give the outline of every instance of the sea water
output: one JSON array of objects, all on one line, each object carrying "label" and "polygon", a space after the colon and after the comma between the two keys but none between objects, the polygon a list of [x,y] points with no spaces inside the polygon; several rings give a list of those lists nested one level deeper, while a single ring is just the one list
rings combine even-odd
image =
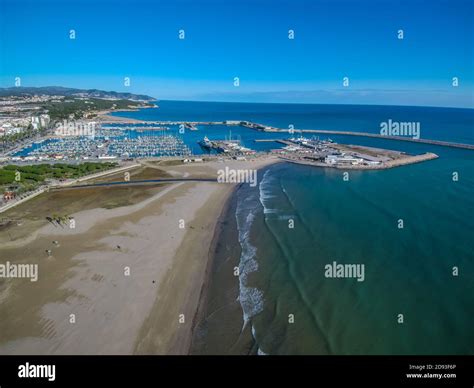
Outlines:
[{"label": "sea water", "polygon": [[[439,159],[392,169],[371,171],[349,171],[348,179],[344,179],[343,170],[280,163],[259,172],[257,187],[245,185],[238,191],[236,217],[241,254],[239,268],[240,295],[244,325],[250,325],[260,354],[474,354],[474,331],[471,326],[474,315],[474,151],[380,139],[334,136],[335,141],[394,149],[411,153],[436,152]],[[420,122],[421,138],[474,143],[474,110],[464,109],[404,107],[278,104],[245,104],[170,102],[162,101],[159,108],[119,114],[149,120],[184,120],[195,121],[246,120],[282,127],[346,130],[378,133],[381,122],[388,120]],[[365,265],[364,282],[352,278],[327,278],[324,266],[333,263]],[[185,141],[193,143],[204,136],[225,136],[229,128],[205,126],[184,135]],[[255,148],[254,138],[261,136],[276,136],[242,128],[232,128],[234,135],[242,138],[246,146]]]}]

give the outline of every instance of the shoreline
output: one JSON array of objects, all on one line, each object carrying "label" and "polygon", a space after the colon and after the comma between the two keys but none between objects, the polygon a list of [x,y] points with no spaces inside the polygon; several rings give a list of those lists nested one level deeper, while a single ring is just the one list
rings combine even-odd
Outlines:
[{"label": "shoreline", "polygon": [[212,242],[213,234],[206,233],[208,229],[215,230],[219,220],[218,215],[232,192],[233,187],[228,186],[217,190],[197,212],[191,223],[191,229],[187,230],[180,245],[176,249],[172,260],[166,272],[162,274],[163,280],[157,291],[153,305],[142,325],[134,345],[133,354],[158,354],[179,355],[188,354],[192,338],[192,330],[203,290],[207,286],[206,273],[209,262],[208,252]]},{"label": "shoreline", "polygon": [[113,113],[111,112],[102,112],[97,115],[96,119],[101,123],[106,124],[111,124],[115,123],[118,124],[124,123],[122,124],[139,124],[146,123],[146,121],[138,119],[128,118],[123,117],[119,116],[114,116],[109,113]]},{"label": "shoreline", "polygon": [[215,264],[216,259],[215,255],[219,244],[221,244],[224,230],[224,226],[232,215],[233,202],[235,201],[236,194],[240,186],[240,185],[233,188],[226,201],[218,218],[208,252],[208,258],[205,271],[204,278],[199,294],[199,301],[193,319],[190,336],[190,344],[187,353],[188,355],[192,354],[197,329],[199,324],[205,317],[206,306],[209,299],[209,287],[212,280],[212,270]]},{"label": "shoreline", "polygon": [[133,112],[140,111],[140,109],[160,108],[155,104],[152,106],[142,106],[134,108],[125,109],[109,110],[98,111],[96,118],[99,122],[104,123],[146,123],[147,121],[145,120],[130,118],[119,116],[115,116],[111,113],[118,112]]},{"label": "shoreline", "polygon": [[196,312],[193,328],[191,345],[188,354],[193,355],[242,355],[253,354],[252,350],[254,343],[249,324],[243,329],[243,311],[239,301],[240,289],[240,282],[233,272],[235,267],[239,267],[240,263],[241,249],[238,239],[238,232],[235,214],[240,184],[233,192],[226,205],[226,209],[222,214],[224,221],[214,233],[214,245],[210,251],[208,266],[207,277],[201,291],[199,306]]},{"label": "shoreline", "polygon": [[[212,233],[208,234],[209,238],[203,257],[203,264],[201,268],[202,274],[200,281],[196,283],[196,287],[190,290],[197,298],[190,306],[187,314],[191,313],[192,319],[188,332],[177,336],[169,347],[167,354],[195,354],[200,352],[197,348],[196,341],[200,327],[206,315],[211,294],[210,288],[214,286],[214,272],[221,264],[217,254],[223,247],[236,243],[239,253],[232,261],[224,263],[231,271],[234,266],[239,266],[240,258],[240,246],[237,233],[232,239],[228,237],[236,232],[235,208],[238,192],[243,184],[225,184],[229,189],[216,217]],[[232,161],[227,163],[235,167],[255,167],[259,172],[266,167],[282,162],[278,158],[264,159],[244,162]],[[207,175],[212,170],[217,170],[224,163],[209,162],[202,166],[196,165],[192,174],[200,176],[205,170]],[[243,312],[240,305],[237,292],[236,298],[232,298],[238,311],[235,317],[243,321]],[[179,170],[184,166],[170,166],[167,172],[176,175],[183,173]],[[239,292],[239,281],[232,274],[232,286]],[[248,339],[252,340],[249,326],[246,331]],[[173,272],[180,267],[175,260]],[[239,331],[242,326],[236,326]],[[176,256],[180,256],[179,251]]]},{"label": "shoreline", "polygon": [[[204,355],[220,355],[225,354],[240,355],[257,354],[256,344],[251,331],[252,325],[244,323],[244,312],[240,303],[240,284],[239,277],[234,275],[234,269],[240,266],[242,249],[239,240],[239,232],[236,217],[236,210],[239,192],[244,184],[239,184],[232,192],[220,216],[221,220],[217,225],[209,252],[209,259],[205,282],[201,291],[199,306],[196,312],[192,335],[192,341],[189,354]],[[259,174],[274,165],[282,161],[261,166],[258,170]]]}]

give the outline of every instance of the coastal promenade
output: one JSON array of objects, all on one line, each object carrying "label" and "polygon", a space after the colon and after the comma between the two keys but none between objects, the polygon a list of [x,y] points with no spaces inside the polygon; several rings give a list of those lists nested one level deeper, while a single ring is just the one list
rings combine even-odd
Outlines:
[{"label": "coastal promenade", "polygon": [[6,212],[8,210],[16,206],[26,202],[34,198],[43,193],[48,191],[48,187],[47,186],[43,186],[39,188],[27,194],[27,195],[20,199],[11,201],[6,203],[2,206],[0,206],[0,213]]}]

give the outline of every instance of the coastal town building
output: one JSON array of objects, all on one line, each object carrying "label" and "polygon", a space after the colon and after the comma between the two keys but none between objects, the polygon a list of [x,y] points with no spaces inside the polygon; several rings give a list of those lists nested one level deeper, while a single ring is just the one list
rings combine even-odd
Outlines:
[{"label": "coastal town building", "polygon": [[48,114],[42,114],[38,116],[32,116],[31,119],[31,123],[33,127],[33,129],[37,130],[42,128],[46,128],[48,127],[50,122],[50,118]]},{"label": "coastal town building", "polygon": [[345,155],[330,155],[326,156],[325,161],[325,163],[331,165],[341,164],[345,164],[356,165],[361,164],[365,161],[361,158],[356,158],[352,156],[347,155],[343,154]]}]

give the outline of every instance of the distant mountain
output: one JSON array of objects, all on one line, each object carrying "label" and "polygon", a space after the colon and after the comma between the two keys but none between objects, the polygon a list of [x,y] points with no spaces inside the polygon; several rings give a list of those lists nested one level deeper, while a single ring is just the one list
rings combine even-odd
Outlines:
[{"label": "distant mountain", "polygon": [[45,87],[18,87],[0,88],[0,97],[11,96],[38,95],[58,95],[74,97],[105,98],[124,99],[136,101],[155,101],[156,99],[150,96],[122,92],[106,91],[95,89],[80,89],[55,86],[47,86]]}]

